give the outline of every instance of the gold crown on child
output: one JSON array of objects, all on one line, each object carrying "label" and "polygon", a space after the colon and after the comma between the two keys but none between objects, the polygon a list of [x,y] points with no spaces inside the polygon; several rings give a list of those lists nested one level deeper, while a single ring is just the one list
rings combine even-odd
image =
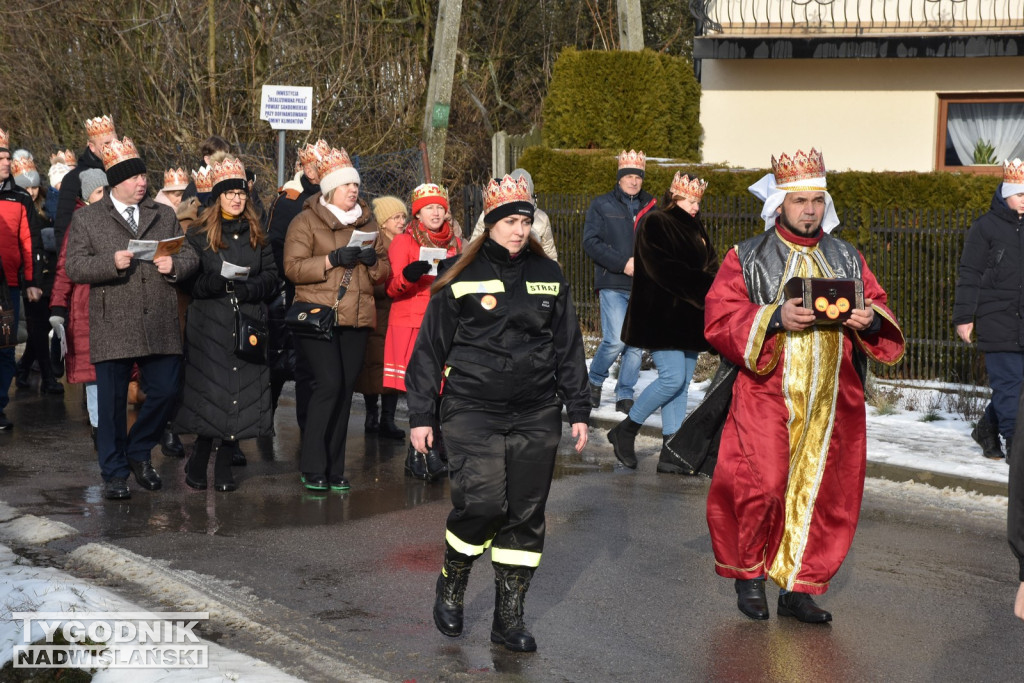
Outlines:
[{"label": "gold crown on child", "polygon": [[1007,159],[1004,164],[1003,182],[1009,184],[1024,184],[1024,163],[1020,158],[1016,158],[1011,161]]}]

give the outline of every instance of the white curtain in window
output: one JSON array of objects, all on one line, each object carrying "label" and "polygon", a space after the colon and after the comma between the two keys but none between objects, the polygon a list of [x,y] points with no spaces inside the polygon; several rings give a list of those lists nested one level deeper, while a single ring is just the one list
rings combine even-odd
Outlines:
[{"label": "white curtain in window", "polygon": [[963,165],[974,165],[973,154],[979,139],[983,140],[994,147],[997,162],[1001,164],[1004,160],[1024,157],[1024,103],[950,103],[948,107],[947,128],[955,150]]}]

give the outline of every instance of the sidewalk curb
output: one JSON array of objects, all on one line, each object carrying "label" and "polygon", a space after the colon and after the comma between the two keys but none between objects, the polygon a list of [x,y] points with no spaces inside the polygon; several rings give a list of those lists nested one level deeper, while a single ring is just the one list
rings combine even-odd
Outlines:
[{"label": "sidewalk curb", "polygon": [[[939,488],[961,488],[966,491],[987,495],[1008,496],[1008,485],[1002,482],[954,475],[922,469],[872,461],[868,459],[865,476],[899,482],[913,481]],[[618,424],[619,420],[602,417],[591,416],[590,421],[591,428],[599,428],[606,431]],[[662,435],[658,427],[645,425],[641,427],[640,434],[646,437],[660,440]]]}]

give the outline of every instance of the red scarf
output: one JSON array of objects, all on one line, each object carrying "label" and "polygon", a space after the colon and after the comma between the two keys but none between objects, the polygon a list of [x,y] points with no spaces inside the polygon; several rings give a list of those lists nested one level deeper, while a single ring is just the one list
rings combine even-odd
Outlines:
[{"label": "red scarf", "polygon": [[444,222],[439,230],[435,232],[424,227],[419,220],[414,218],[407,229],[419,245],[424,247],[443,248],[447,249],[449,253],[458,253],[459,249],[458,240],[448,221]]}]

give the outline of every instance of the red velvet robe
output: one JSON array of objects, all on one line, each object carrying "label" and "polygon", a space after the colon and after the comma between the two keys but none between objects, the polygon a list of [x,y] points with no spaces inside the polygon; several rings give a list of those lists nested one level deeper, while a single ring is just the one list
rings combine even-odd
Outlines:
[{"label": "red velvet robe", "polygon": [[[893,365],[903,357],[904,339],[895,318],[886,305],[887,296],[861,257],[864,297],[883,321],[878,334],[862,336],[846,326],[820,325],[801,332],[769,331],[766,326],[777,304],[762,306],[751,302],[735,248],[726,255],[705,302],[705,335],[713,347],[741,368],[733,387],[731,407],[724,428],[707,505],[707,516],[718,575],[743,580],[767,575],[784,589],[816,594],[824,593],[850,548],[861,508],[866,461],[865,403],[863,386],[854,362],[854,344],[876,361]],[[820,237],[802,238],[776,228],[792,249],[807,254],[816,249]],[[804,259],[799,275],[825,277],[813,259]]]}]

